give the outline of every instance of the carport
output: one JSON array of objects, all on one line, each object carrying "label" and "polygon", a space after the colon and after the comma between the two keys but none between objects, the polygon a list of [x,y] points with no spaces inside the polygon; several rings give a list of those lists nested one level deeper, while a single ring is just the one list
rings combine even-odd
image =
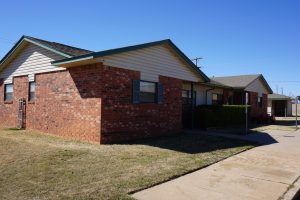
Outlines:
[{"label": "carport", "polygon": [[292,116],[292,110],[291,97],[279,94],[275,94],[269,94],[268,97],[268,114],[273,115],[277,117],[283,117]]}]

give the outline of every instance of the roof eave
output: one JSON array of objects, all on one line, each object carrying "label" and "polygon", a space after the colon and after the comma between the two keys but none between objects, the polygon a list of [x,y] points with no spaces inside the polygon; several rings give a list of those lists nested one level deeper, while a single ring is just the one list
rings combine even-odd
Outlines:
[{"label": "roof eave", "polygon": [[262,79],[265,84],[265,85],[269,91],[269,94],[273,94],[273,91],[266,80],[262,74],[260,76],[261,80]]},{"label": "roof eave", "polygon": [[216,84],[209,82],[206,82],[202,83],[202,85],[206,85],[207,86],[220,88],[229,89],[234,89],[232,87],[224,85]]},{"label": "roof eave", "polygon": [[26,36],[22,36],[17,42],[5,56],[1,59],[0,64],[0,71],[2,66],[5,63],[9,57],[13,54],[24,41],[26,41],[34,44],[48,50],[60,55],[64,57],[70,58],[73,56],[62,52],[49,47],[37,42],[32,40]]},{"label": "roof eave", "polygon": [[59,66],[69,65],[67,64],[74,63],[84,61],[91,60],[95,58],[93,55],[91,55],[86,57],[84,56],[79,56],[74,59],[70,59],[72,60],[68,59],[58,60],[60,62],[54,61],[52,61],[51,64]]},{"label": "roof eave", "polygon": [[269,98],[267,99],[272,101],[275,100],[293,100],[290,98]]},{"label": "roof eave", "polygon": [[237,87],[233,86],[231,87],[235,90],[244,90],[249,86],[255,81],[258,79],[260,79],[264,82],[263,83],[266,87],[269,93],[270,94],[274,93],[273,92],[269,85],[265,79],[262,74],[259,74],[257,78],[256,78],[245,86],[239,86]]},{"label": "roof eave", "polygon": [[22,36],[17,42],[10,50],[1,60],[0,62],[0,66],[8,59],[13,52],[16,52],[14,51],[18,48],[16,47],[19,47],[24,39],[25,36]]},{"label": "roof eave", "polygon": [[244,88],[246,88],[250,85],[255,81],[258,79],[261,79],[266,87],[269,93],[269,94],[273,94],[273,92],[271,88],[267,82],[262,74],[259,74],[259,76],[251,82]]},{"label": "roof eave", "polygon": [[181,57],[193,68],[196,72],[200,74],[205,81],[205,82],[209,82],[210,80],[195,64],[177,47],[171,40],[167,40],[168,44],[172,46]]},{"label": "roof eave", "polygon": [[26,36],[24,36],[24,39],[27,41],[39,46],[55,53],[63,56],[69,58],[73,57],[75,55],[65,53],[49,47],[45,45],[38,42],[32,40]]}]

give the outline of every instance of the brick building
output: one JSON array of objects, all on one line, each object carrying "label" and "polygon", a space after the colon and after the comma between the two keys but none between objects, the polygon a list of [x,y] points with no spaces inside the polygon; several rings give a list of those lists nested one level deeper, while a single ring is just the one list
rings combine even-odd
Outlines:
[{"label": "brick building", "polygon": [[[267,115],[268,98],[268,94],[273,93],[272,90],[265,79],[262,74],[257,74],[255,75],[242,75],[236,76],[216,77],[212,77],[210,83],[213,83],[219,85],[219,87],[226,86],[226,88],[224,87],[222,96],[220,96],[221,100],[220,98],[218,102],[218,96],[213,97],[213,104],[219,102],[223,104],[245,105],[245,101],[251,106],[251,112],[250,114],[253,118],[261,116]],[[246,100],[246,96],[248,99]],[[246,95],[247,92],[247,96]]]},{"label": "brick building", "polygon": [[192,85],[209,81],[208,77],[201,71],[169,40],[155,42],[98,52],[94,52],[27,36],[23,36],[0,62],[0,126],[5,127],[17,127],[41,131],[73,138],[100,143],[111,143],[136,138],[152,137],[158,135],[172,134],[180,132],[182,127],[182,85],[187,83]]},{"label": "brick building", "polygon": [[27,36],[23,36],[0,62],[0,121],[0,127],[16,127],[37,130],[63,136],[99,143],[113,143],[137,138],[141,138],[172,134],[180,132],[185,121],[189,122],[191,117],[191,110],[194,106],[204,104],[244,104],[246,91],[249,95],[249,103],[252,108],[252,117],[267,114],[267,94],[273,92],[262,75],[251,75],[209,78],[169,40],[165,40],[127,47],[96,52],[73,47],[55,42],[51,42]]}]

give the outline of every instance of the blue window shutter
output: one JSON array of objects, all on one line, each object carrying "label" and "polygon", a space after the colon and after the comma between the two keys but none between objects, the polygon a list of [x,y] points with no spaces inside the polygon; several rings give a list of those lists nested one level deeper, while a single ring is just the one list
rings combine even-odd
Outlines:
[{"label": "blue window shutter", "polygon": [[157,83],[157,103],[159,104],[163,104],[164,100],[164,93],[163,95],[164,91],[163,84],[159,83]]},{"label": "blue window shutter", "polygon": [[140,80],[133,80],[133,93],[132,100],[134,104],[138,104],[140,101]]}]

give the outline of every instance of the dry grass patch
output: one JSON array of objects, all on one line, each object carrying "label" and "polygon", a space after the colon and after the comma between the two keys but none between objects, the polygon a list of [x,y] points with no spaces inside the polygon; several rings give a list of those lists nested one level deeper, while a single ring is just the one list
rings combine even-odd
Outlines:
[{"label": "dry grass patch", "polygon": [[145,188],[210,164],[245,150],[254,147],[250,143],[205,135],[187,134],[148,140],[142,140],[130,144],[108,145],[99,145],[69,140],[27,131],[5,130],[0,130],[0,199],[130,199],[129,192]]}]

